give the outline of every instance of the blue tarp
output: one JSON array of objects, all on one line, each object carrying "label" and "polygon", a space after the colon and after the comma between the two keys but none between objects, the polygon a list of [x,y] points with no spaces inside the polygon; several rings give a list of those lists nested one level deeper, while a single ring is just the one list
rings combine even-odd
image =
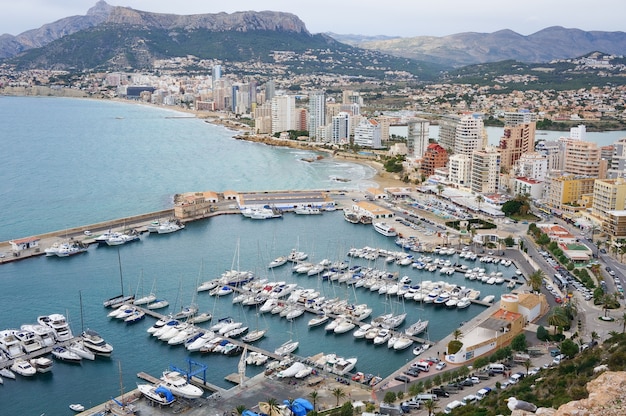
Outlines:
[{"label": "blue tarp", "polygon": [[258,416],[260,415],[250,410],[245,410],[242,414],[242,416]]},{"label": "blue tarp", "polygon": [[171,391],[168,389],[162,386],[159,386],[159,387],[155,389],[155,393],[162,395],[166,398],[167,402],[170,402],[174,400],[174,397]]},{"label": "blue tarp", "polygon": [[302,416],[307,415],[308,411],[313,410],[312,404],[306,400],[301,398],[299,398],[292,401],[294,402],[290,404],[289,400],[284,400],[283,403],[285,405],[292,411],[294,415],[298,416]]}]

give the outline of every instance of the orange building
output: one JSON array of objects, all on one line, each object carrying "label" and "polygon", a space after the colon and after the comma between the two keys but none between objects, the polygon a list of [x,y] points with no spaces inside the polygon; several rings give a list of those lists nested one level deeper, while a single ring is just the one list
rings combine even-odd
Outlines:
[{"label": "orange building", "polygon": [[446,150],[440,145],[435,143],[431,143],[427,148],[425,152],[422,160],[421,169],[422,174],[428,177],[434,174],[435,169],[447,166],[448,159],[448,155]]}]

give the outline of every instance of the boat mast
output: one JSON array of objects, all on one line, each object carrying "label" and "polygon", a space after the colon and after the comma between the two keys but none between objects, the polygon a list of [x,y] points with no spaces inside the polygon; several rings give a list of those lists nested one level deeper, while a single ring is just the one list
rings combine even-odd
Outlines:
[{"label": "boat mast", "polygon": [[120,251],[118,246],[117,252],[118,258],[119,272],[120,276],[121,292],[122,297],[124,296],[123,283],[123,276],[121,262]]}]

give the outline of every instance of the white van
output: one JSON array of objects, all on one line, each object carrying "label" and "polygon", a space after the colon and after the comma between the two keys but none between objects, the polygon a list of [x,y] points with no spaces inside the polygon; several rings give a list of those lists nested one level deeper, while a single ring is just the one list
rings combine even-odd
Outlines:
[{"label": "white van", "polygon": [[476,394],[477,399],[480,400],[481,400],[489,394],[491,390],[491,388],[487,387],[484,388],[479,390]]},{"label": "white van", "polygon": [[494,363],[489,365],[488,370],[494,373],[500,373],[500,374],[505,372],[505,368],[503,364]]},{"label": "white van", "polygon": [[444,413],[446,414],[450,414],[453,410],[464,405],[461,401],[455,400],[451,402],[444,408]]},{"label": "white van", "polygon": [[462,405],[465,405],[472,404],[477,402],[478,399],[476,395],[471,394],[466,396],[460,401],[464,404]]},{"label": "white van", "polygon": [[416,402],[417,401],[425,402],[431,400],[431,401],[435,401],[439,400],[439,397],[435,394],[426,393],[422,393],[417,395],[413,398]]},{"label": "white van", "polygon": [[429,372],[430,366],[430,365],[428,362],[424,361],[420,361],[415,364],[415,366],[416,368],[423,372]]}]

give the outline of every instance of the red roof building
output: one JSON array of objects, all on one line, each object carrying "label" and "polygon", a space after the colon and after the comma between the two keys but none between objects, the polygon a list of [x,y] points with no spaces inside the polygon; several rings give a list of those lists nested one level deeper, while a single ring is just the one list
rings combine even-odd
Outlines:
[{"label": "red roof building", "polygon": [[445,167],[448,161],[448,155],[446,150],[440,145],[435,143],[428,144],[428,146],[422,160],[421,169],[422,174],[428,177],[434,174],[436,168]]}]

